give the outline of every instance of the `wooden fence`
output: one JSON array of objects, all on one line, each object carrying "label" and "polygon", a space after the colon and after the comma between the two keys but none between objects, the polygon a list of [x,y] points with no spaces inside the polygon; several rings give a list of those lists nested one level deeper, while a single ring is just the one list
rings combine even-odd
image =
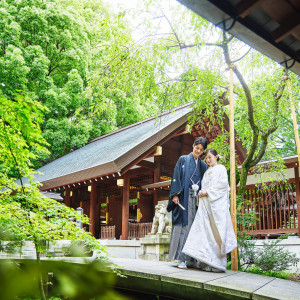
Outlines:
[{"label": "wooden fence", "polygon": [[[149,233],[151,232],[152,224],[152,222],[148,223],[129,223],[129,228],[128,239],[139,239],[144,237]],[[115,225],[113,226],[101,226],[101,239],[115,239]]]},{"label": "wooden fence", "polygon": [[[245,221],[239,224],[241,230],[246,230],[250,234],[258,236],[267,237],[271,235],[278,235],[286,233],[298,233],[298,221],[296,197],[295,184],[279,185],[271,188],[267,191],[263,191],[257,188],[252,188],[247,190],[244,199],[244,204],[241,212],[243,217],[251,215],[253,216],[252,220]],[[241,218],[242,222],[243,218]]]},{"label": "wooden fence", "polygon": [[115,239],[115,225],[113,226],[101,226],[101,239]]},{"label": "wooden fence", "polygon": [[152,224],[152,222],[148,222],[150,223],[129,223],[129,230],[128,239],[139,239],[144,237],[149,233],[151,232]]}]

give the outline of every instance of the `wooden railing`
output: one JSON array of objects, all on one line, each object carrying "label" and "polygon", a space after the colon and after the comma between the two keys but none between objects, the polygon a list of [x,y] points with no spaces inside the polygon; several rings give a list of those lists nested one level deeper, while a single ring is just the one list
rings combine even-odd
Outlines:
[{"label": "wooden railing", "polygon": [[152,224],[152,222],[148,222],[150,223],[129,223],[129,230],[128,239],[139,239],[144,237],[149,233],[151,232]]},{"label": "wooden railing", "polygon": [[[129,223],[129,228],[128,239],[139,239],[144,237],[149,233],[151,232],[152,225],[152,221],[151,223]],[[101,239],[115,239],[115,225],[113,226],[101,226]]]},{"label": "wooden railing", "polygon": [[101,226],[101,239],[115,239],[115,225],[111,226]]},{"label": "wooden railing", "polygon": [[298,233],[298,221],[296,197],[295,184],[286,184],[277,186],[267,191],[263,191],[257,188],[253,188],[246,190],[242,212],[244,216],[251,214],[254,216],[251,222],[240,224],[240,230],[246,230],[250,234],[258,236],[262,236],[266,237],[270,235],[276,235],[287,233]]}]

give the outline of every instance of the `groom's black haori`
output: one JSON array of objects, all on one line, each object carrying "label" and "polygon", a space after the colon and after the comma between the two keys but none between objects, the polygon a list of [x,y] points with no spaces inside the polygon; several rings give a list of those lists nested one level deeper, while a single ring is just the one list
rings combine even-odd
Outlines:
[{"label": "groom's black haori", "polygon": [[[196,204],[198,192],[201,188],[201,180],[208,166],[199,158],[196,161],[192,152],[188,155],[184,155],[179,158],[174,169],[167,208],[168,212],[172,211],[172,231],[170,247],[169,258],[174,260],[187,261],[188,264],[193,264],[194,260],[181,252],[196,214]],[[207,146],[207,140],[201,137],[196,139],[193,146],[200,144],[203,146],[203,150],[205,150]],[[178,205],[171,201],[176,194],[179,198],[179,203],[186,209],[184,210]],[[192,186],[196,187],[196,183],[198,186],[197,190],[193,191]]]}]

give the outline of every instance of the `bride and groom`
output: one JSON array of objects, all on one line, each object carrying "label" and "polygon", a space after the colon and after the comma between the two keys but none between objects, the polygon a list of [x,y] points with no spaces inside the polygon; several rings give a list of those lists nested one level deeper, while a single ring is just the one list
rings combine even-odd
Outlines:
[{"label": "bride and groom", "polygon": [[200,158],[201,154],[207,149],[207,142],[205,138],[199,137],[194,141],[193,150],[189,155],[185,155],[180,157],[174,169],[170,191],[170,195],[167,210],[172,212],[172,230],[169,256],[170,260],[179,260],[178,268],[185,269],[189,267],[196,267],[206,271],[225,272],[227,263],[227,254],[237,247],[237,243],[230,217],[229,208],[229,188],[227,172],[225,167],[218,163],[219,157],[215,149],[208,149],[205,153],[205,164]]}]

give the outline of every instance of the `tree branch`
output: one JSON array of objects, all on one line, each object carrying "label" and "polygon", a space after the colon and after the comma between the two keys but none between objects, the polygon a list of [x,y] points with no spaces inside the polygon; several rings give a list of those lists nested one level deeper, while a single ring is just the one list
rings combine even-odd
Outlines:
[{"label": "tree branch", "polygon": [[[250,166],[251,167],[255,166],[259,161],[260,163],[260,161],[265,153],[268,143],[268,139],[269,135],[263,135],[262,138],[262,142],[258,153],[255,158],[251,161]],[[275,128],[274,132],[276,130]]]},{"label": "tree branch", "polygon": [[241,60],[249,53],[252,48],[251,47],[247,50],[249,51],[245,51],[247,52],[239,58],[235,60],[232,61],[232,63],[233,63],[237,62]]},{"label": "tree branch", "polygon": [[253,132],[252,143],[249,153],[243,164],[245,166],[248,168],[251,161],[255,152],[258,142],[259,131],[257,125],[255,124],[254,117],[254,112],[251,93],[249,88],[242,75],[236,66],[232,67],[232,62],[230,58],[228,44],[233,38],[234,37],[227,38],[226,33],[227,32],[223,31],[223,40],[222,47],[225,60],[225,61],[229,68],[233,68],[233,72],[234,72],[242,87],[245,95],[246,97],[248,109],[248,120]]},{"label": "tree branch", "polygon": [[200,46],[207,46],[222,47],[222,45],[215,43],[209,43],[201,44],[203,43],[194,44],[186,45],[183,43],[179,44],[170,45],[167,47],[180,47],[180,49],[190,48]]},{"label": "tree branch", "polygon": [[262,158],[265,153],[267,145],[268,145],[268,140],[269,136],[277,130],[278,126],[277,119],[279,108],[279,101],[283,94],[286,83],[285,79],[283,78],[282,78],[276,92],[274,92],[273,96],[274,104],[275,102],[273,113],[272,123],[269,127],[267,131],[262,134],[262,142],[258,153],[255,158],[251,161],[251,166],[255,166]]},{"label": "tree branch", "polygon": [[275,131],[276,131],[278,127],[277,120],[279,109],[279,101],[281,98],[283,94],[286,84],[286,82],[284,78],[282,78],[276,91],[273,95],[274,105],[273,116],[271,125],[265,133],[262,133],[268,137],[270,135]]},{"label": "tree branch", "polygon": [[162,15],[164,16],[168,23],[171,29],[172,30],[175,37],[179,45],[181,45],[181,43],[178,36],[175,31],[171,23],[167,17],[162,10]]}]

